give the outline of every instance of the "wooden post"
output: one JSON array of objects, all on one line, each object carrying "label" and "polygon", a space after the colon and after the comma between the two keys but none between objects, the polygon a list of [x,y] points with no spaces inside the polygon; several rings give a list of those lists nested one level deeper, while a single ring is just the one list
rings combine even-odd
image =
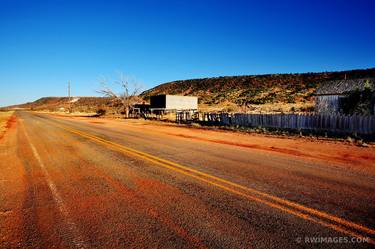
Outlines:
[{"label": "wooden post", "polygon": [[69,102],[68,107],[69,114],[70,113],[72,112],[71,101],[71,84],[69,80],[68,82],[68,104]]}]

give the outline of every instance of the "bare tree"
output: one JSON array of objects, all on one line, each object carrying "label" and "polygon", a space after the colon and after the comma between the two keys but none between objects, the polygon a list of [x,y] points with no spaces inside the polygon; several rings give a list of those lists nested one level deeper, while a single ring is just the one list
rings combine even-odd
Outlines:
[{"label": "bare tree", "polygon": [[100,79],[101,89],[96,91],[106,97],[108,97],[120,103],[124,111],[127,118],[129,117],[129,114],[132,109],[134,104],[140,101],[140,97],[138,96],[141,92],[142,88],[140,84],[135,80],[131,80],[127,77],[125,77],[123,73],[120,73],[119,79],[113,82],[121,87],[121,92],[117,93],[109,87],[109,83],[108,79],[104,78]]}]

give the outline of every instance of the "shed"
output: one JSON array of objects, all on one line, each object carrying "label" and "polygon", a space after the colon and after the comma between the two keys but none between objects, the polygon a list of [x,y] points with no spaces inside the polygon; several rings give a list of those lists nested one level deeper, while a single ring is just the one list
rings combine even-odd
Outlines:
[{"label": "shed", "polygon": [[357,91],[363,91],[367,88],[373,91],[375,90],[374,79],[372,78],[368,78],[366,79],[355,79],[345,80],[327,81],[320,84],[316,91],[316,111],[320,113],[342,113],[343,104],[348,97],[350,93]]},{"label": "shed", "polygon": [[142,103],[138,103],[133,105],[133,108],[135,112],[140,113],[148,113],[150,110],[151,105],[144,102]]},{"label": "shed", "polygon": [[194,96],[188,96],[168,95],[165,94],[161,95],[151,96],[150,99],[151,109],[168,110],[197,110],[198,108],[198,97]]}]

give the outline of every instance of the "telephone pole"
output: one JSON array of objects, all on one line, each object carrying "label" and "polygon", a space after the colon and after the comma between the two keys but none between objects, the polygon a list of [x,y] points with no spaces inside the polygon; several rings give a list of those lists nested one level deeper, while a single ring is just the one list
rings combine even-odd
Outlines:
[{"label": "telephone pole", "polygon": [[68,99],[70,102],[71,92],[71,88],[70,81],[68,81]]},{"label": "telephone pole", "polygon": [[69,80],[68,83],[68,102],[69,104],[68,105],[69,113],[71,113],[71,108],[72,110],[71,105],[71,84]]}]

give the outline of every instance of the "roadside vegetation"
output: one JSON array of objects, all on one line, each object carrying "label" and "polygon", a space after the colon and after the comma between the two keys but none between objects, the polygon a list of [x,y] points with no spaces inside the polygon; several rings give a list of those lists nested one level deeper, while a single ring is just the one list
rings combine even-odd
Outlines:
[{"label": "roadside vegetation", "polygon": [[358,90],[357,90],[350,93],[348,97],[344,102],[343,105],[343,109],[344,113],[351,114],[373,115],[374,115],[375,97],[375,91],[373,90],[368,86],[362,91]]},{"label": "roadside vegetation", "polygon": [[7,124],[7,122],[13,114],[15,112],[11,111],[0,111],[0,136],[5,132]]}]

